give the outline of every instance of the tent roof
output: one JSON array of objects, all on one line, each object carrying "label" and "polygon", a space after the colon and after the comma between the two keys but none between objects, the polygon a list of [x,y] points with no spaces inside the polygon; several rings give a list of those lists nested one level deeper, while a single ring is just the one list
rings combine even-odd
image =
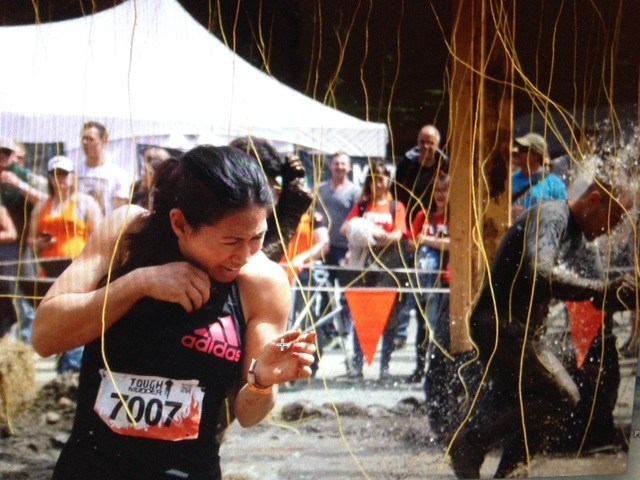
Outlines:
[{"label": "tent roof", "polygon": [[344,151],[355,156],[385,156],[388,134],[385,124],[366,122],[324,105],[294,90],[255,68],[235,54],[197,22],[174,0],[137,0],[85,17],[54,23],[0,28],[0,59],[12,69],[0,77],[0,135],[28,142],[63,141],[72,148],[78,146],[81,124],[87,120],[97,120],[107,125],[112,139],[173,134],[195,135],[205,138],[229,139],[248,134],[294,144],[324,152]]}]

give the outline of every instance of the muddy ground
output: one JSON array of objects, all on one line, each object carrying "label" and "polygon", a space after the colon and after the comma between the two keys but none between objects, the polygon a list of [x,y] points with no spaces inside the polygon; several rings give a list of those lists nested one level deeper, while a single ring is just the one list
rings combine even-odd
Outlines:
[{"label": "muddy ground", "polygon": [[[426,413],[420,401],[412,396],[390,408],[349,403],[318,405],[312,399],[277,406],[270,418],[252,429],[242,429],[235,423],[226,434],[221,453],[225,480],[314,479],[450,479],[455,478],[444,455],[443,447],[430,438]],[[13,421],[13,434],[9,435],[6,428],[0,440],[0,480],[49,480],[58,454],[69,433],[73,416],[77,376],[59,376],[42,387],[36,403],[29,411]],[[625,472],[628,458],[625,451],[590,453],[579,460],[569,455],[550,455],[534,458],[528,471],[524,468],[518,473],[522,476],[548,477],[554,475],[589,475],[593,478]],[[492,454],[483,465],[482,477],[490,477],[497,464],[497,454]],[[631,473],[620,478],[637,479],[637,462]]]}]

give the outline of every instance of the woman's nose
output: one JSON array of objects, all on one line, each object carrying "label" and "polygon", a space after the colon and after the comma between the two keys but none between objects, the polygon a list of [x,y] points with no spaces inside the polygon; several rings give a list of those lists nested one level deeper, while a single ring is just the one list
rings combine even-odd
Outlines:
[{"label": "woman's nose", "polygon": [[248,244],[243,244],[238,247],[234,252],[234,260],[241,266],[246,264],[252,255],[251,249]]}]

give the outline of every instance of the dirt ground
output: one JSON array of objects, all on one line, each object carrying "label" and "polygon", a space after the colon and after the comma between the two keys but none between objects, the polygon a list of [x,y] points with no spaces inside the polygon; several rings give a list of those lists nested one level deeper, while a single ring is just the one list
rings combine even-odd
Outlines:
[{"label": "dirt ground", "polygon": [[[277,408],[267,421],[251,429],[243,429],[235,423],[226,434],[221,454],[225,479],[338,478],[366,477],[373,478],[422,478],[421,471],[424,467],[416,468],[406,458],[418,456],[427,449],[436,450],[421,433],[427,416],[415,399],[410,398],[393,409],[378,407],[363,407],[350,403],[331,406],[317,406],[311,402],[294,402]],[[0,443],[0,480],[42,480],[50,478],[55,461],[71,429],[77,388],[77,375],[62,375],[43,386],[33,407],[12,421],[13,432],[10,436],[5,428]],[[376,474],[368,474],[372,461],[380,464]]]},{"label": "dirt ground", "polygon": [[[226,434],[221,452],[224,480],[315,479],[455,479],[444,454],[444,449],[429,437],[426,413],[418,399],[409,397],[392,408],[351,404],[317,405],[312,400],[278,405],[269,419],[251,429],[242,429],[235,423]],[[62,375],[42,386],[34,407],[13,421],[13,434],[9,436],[6,427],[0,439],[0,480],[49,479],[58,454],[70,431],[77,387],[77,375]],[[567,456],[546,456],[533,459],[530,472],[523,468],[521,476],[580,475],[589,474],[596,478],[606,474],[624,473],[627,465],[627,452],[621,451],[595,453],[578,459]],[[497,454],[489,456],[483,467],[482,476],[490,478],[497,465]]]}]

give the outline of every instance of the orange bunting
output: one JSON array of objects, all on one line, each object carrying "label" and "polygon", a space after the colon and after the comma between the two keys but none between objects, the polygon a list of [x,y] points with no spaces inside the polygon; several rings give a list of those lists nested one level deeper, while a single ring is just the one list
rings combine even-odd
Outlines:
[{"label": "orange bunting", "polygon": [[371,365],[378,343],[385,328],[397,297],[397,292],[392,290],[372,289],[346,289],[345,294],[351,313],[354,322],[355,330],[367,364]]},{"label": "orange bunting", "polygon": [[603,312],[595,308],[591,302],[586,301],[580,302],[566,302],[567,310],[570,322],[572,339],[577,368],[582,368],[589,350],[593,342],[602,326],[603,320]]}]

